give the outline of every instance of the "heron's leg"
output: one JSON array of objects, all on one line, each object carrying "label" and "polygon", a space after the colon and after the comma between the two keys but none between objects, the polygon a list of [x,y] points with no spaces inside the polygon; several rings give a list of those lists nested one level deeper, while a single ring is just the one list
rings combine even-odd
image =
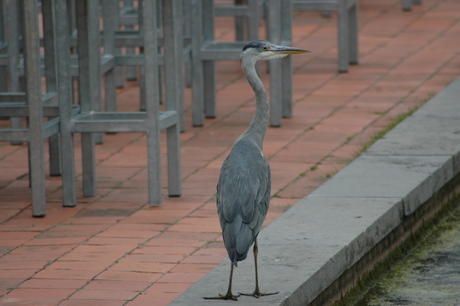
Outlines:
[{"label": "heron's leg", "polygon": [[216,297],[204,297],[204,299],[215,299],[230,300],[234,300],[236,301],[239,295],[236,295],[236,296],[232,294],[232,285],[233,271],[234,265],[235,264],[231,263],[231,268],[230,273],[229,284],[228,289],[226,295],[220,295]]},{"label": "heron's leg", "polygon": [[255,238],[253,250],[254,255],[255,271],[255,289],[254,293],[250,294],[238,293],[241,295],[249,296],[253,296],[257,298],[261,296],[274,295],[279,293],[280,292],[266,293],[261,293],[259,288],[258,275],[258,263],[257,259],[258,255],[258,247],[257,238]]}]

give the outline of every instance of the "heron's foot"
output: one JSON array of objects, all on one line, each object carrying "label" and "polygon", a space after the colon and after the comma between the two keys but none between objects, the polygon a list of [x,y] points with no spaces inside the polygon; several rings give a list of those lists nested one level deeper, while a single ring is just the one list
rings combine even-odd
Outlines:
[{"label": "heron's foot", "polygon": [[203,299],[210,300],[230,300],[237,301],[240,294],[237,295],[233,295],[232,293],[228,293],[225,295],[218,294],[220,295],[216,297],[203,297]]},{"label": "heron's foot", "polygon": [[279,292],[266,293],[262,293],[258,290],[256,290],[252,293],[239,293],[239,295],[248,296],[252,296],[256,298],[258,298],[262,296],[264,296],[275,295],[279,293]]}]

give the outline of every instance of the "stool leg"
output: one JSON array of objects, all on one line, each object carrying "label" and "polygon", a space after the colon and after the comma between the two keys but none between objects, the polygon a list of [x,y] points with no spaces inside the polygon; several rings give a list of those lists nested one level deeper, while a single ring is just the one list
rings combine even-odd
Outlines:
[{"label": "stool leg", "polygon": [[[281,70],[282,110],[282,117],[287,118],[291,118],[292,116],[293,101],[292,90],[292,58],[293,57],[289,56],[281,59]],[[281,3],[281,37],[284,45],[292,45],[292,4],[290,0],[283,0]]]},{"label": "stool leg", "polygon": [[202,63],[203,67],[204,83],[205,84],[204,89],[204,98],[206,118],[214,118],[217,116],[216,105],[216,99],[215,101],[216,93],[215,68],[215,61],[203,61]]},{"label": "stool leg", "polygon": [[346,1],[338,1],[338,8],[337,12],[338,18],[338,35],[337,33],[338,39],[338,72],[347,72],[349,64],[349,49],[350,51],[349,43],[350,45],[349,36],[349,15],[348,10],[346,6]]},{"label": "stool leg", "polygon": [[[100,103],[100,93],[101,89],[100,82],[100,54],[99,50],[100,46],[99,29],[99,1],[83,0],[75,2],[77,15],[78,43],[79,89],[80,104],[82,113],[94,111],[99,111]],[[95,135],[102,135],[99,133],[81,133],[82,156],[83,174],[83,190],[84,196],[96,196],[96,191],[95,147]]]},{"label": "stool leg", "polygon": [[[203,68],[204,84],[204,107],[206,118],[216,118],[216,101],[215,99],[216,95],[215,68],[215,61],[202,61]],[[203,0],[203,4],[202,8],[203,12],[203,38],[204,44],[214,41],[214,7],[213,0]]]},{"label": "stool leg", "polygon": [[[57,85],[56,50],[55,46],[56,42],[56,34],[54,28],[54,12],[52,0],[42,0],[42,15],[47,17],[43,19],[44,42],[45,58],[45,68],[46,86],[47,92],[57,92]],[[60,139],[58,133],[49,137],[48,143],[49,151],[50,173],[51,176],[61,176],[61,165]]]},{"label": "stool leg", "polygon": [[30,170],[30,174],[32,189],[32,215],[35,217],[44,217],[46,214],[46,208],[44,156],[44,147],[42,131],[42,125],[43,115],[41,101],[42,94],[41,89],[40,62],[37,3],[34,0],[28,1],[23,0],[21,4],[23,25],[23,35],[25,59],[26,90],[27,102],[29,106],[29,127],[30,131],[29,142]]},{"label": "stool leg", "polygon": [[204,122],[203,114],[204,110],[204,75],[202,62],[200,58],[201,47],[203,43],[202,30],[203,25],[202,22],[202,0],[191,0],[191,19],[193,26],[191,27],[192,47],[192,72],[193,76],[192,83],[192,121],[193,126],[203,126]]},{"label": "stool leg", "polygon": [[358,24],[359,16],[358,3],[356,3],[349,11],[349,34],[350,38],[349,47],[350,45],[349,54],[349,63],[353,65],[358,64],[359,60],[358,41],[359,40],[358,33]]},{"label": "stool leg", "polygon": [[[281,69],[281,64],[280,60],[268,61],[268,65],[270,74],[270,126],[275,127],[281,127],[282,108]],[[266,0],[267,10],[267,18],[268,40],[275,44],[281,44],[281,30],[279,26],[281,17],[280,11],[281,9],[281,3],[277,0]]]},{"label": "stool leg", "polygon": [[157,39],[156,28],[156,7],[153,0],[143,0],[142,6],[144,37],[144,52],[145,60],[144,65],[149,68],[144,70],[144,75],[147,119],[149,123],[147,127],[147,153],[148,187],[149,197],[148,202],[151,206],[155,206],[161,204],[162,198],[161,162],[160,133],[159,121],[158,117],[159,111],[158,65],[157,61],[158,53],[156,45]]}]

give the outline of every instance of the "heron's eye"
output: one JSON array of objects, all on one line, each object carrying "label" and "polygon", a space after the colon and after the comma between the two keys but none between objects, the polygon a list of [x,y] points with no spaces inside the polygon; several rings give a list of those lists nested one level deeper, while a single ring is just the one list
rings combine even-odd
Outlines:
[{"label": "heron's eye", "polygon": [[269,49],[269,47],[268,46],[264,46],[263,49],[264,51],[268,51]]}]

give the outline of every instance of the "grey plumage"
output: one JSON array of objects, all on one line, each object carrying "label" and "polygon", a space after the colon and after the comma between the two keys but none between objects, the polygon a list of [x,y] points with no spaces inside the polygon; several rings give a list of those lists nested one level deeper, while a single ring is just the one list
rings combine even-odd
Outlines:
[{"label": "grey plumage", "polygon": [[225,245],[232,263],[237,267],[237,262],[246,259],[247,253],[258,233],[267,213],[270,199],[271,181],[269,164],[261,152],[261,148],[256,143],[256,142],[246,135],[237,140],[233,147],[231,152],[223,164],[218,184],[217,199],[217,207]]},{"label": "grey plumage", "polygon": [[237,262],[245,259],[250,248],[254,243],[254,252],[256,275],[256,289],[252,295],[256,296],[265,295],[260,292],[258,284],[257,261],[257,237],[269,208],[271,185],[271,177],[269,164],[262,152],[262,148],[269,117],[269,104],[266,91],[257,73],[255,65],[258,60],[269,60],[286,56],[290,54],[296,54],[310,52],[306,50],[276,45],[265,41],[257,40],[249,43],[243,48],[241,55],[241,64],[248,81],[256,96],[256,109],[255,114],[247,130],[237,139],[222,166],[218,182],[216,199],[219,218],[225,246],[232,263],[228,290],[225,296],[214,297],[218,299],[237,299],[231,292],[233,270],[233,266],[237,266]]}]

